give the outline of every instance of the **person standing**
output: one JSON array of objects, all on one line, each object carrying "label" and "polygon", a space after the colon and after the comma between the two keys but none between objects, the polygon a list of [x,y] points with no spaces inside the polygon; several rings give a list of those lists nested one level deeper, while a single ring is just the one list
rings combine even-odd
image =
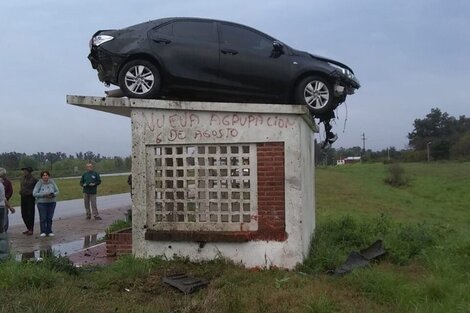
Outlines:
[{"label": "person standing", "polygon": [[38,180],[32,176],[33,169],[30,167],[25,167],[21,169],[23,172],[23,176],[20,180],[20,186],[21,208],[21,214],[25,225],[27,229],[26,231],[23,231],[23,234],[28,235],[33,235],[34,224],[35,216],[35,198],[33,195],[33,190]]},{"label": "person standing", "polygon": [[[7,177],[6,175],[7,173],[6,169],[2,168],[0,168],[0,178],[4,187],[5,200],[9,201],[13,194],[13,187],[11,182]],[[4,217],[3,224],[4,232],[8,232],[7,231],[9,227],[9,220],[8,215],[10,210],[11,213],[15,213],[15,209],[9,205],[8,209],[4,209]]]},{"label": "person standing", "polygon": [[[82,175],[80,180],[80,184],[83,188],[84,203],[86,214],[86,219],[91,219],[91,213],[96,220],[102,220],[98,213],[96,195],[97,197],[97,186],[101,184],[100,176],[97,172],[93,170],[93,165],[89,162],[86,166],[86,172]],[[90,204],[91,206],[91,212],[90,209]]]},{"label": "person standing", "polygon": [[5,188],[3,184],[3,180],[0,176],[0,261],[3,260],[7,259],[10,257],[9,252],[9,245],[7,235],[5,231],[4,230],[4,219],[6,215],[5,212],[6,211],[10,208],[8,201],[5,196]]},{"label": "person standing", "polygon": [[133,194],[132,193],[132,174],[130,174],[127,179],[127,184],[128,184],[130,188],[130,192],[131,198]]},{"label": "person standing", "polygon": [[[7,214],[8,209],[12,209],[6,197],[5,188],[3,183],[3,179],[1,174],[0,176],[0,233],[2,233],[6,232],[5,227],[5,217],[8,213]],[[1,168],[0,167],[0,171],[5,169]]]},{"label": "person standing", "polygon": [[56,206],[56,197],[59,192],[58,188],[54,181],[50,179],[50,175],[49,171],[45,170],[40,173],[41,178],[36,184],[33,190],[33,195],[36,199],[38,209],[40,218],[40,237],[50,236],[54,236],[52,229],[52,221]]}]

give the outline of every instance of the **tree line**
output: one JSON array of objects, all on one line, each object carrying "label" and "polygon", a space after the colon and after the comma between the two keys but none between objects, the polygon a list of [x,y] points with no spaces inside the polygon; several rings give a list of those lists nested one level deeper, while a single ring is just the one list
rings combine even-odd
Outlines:
[{"label": "tree line", "polygon": [[316,149],[317,157],[316,163],[322,165],[329,165],[336,164],[336,160],[350,156],[361,156],[362,161],[381,162],[395,161],[408,162],[417,162],[431,160],[447,160],[470,161],[470,119],[464,115],[457,117],[450,116],[447,112],[443,112],[438,108],[433,108],[430,113],[421,119],[415,119],[413,125],[413,129],[408,135],[408,146],[404,149],[398,150],[394,147],[389,147],[379,151],[365,150],[358,146],[350,148],[343,148],[323,150],[317,145]]},{"label": "tree line", "polygon": [[75,155],[68,154],[61,152],[39,152],[29,155],[25,153],[11,152],[0,153],[0,166],[8,170],[10,178],[21,175],[21,168],[27,167],[31,167],[35,170],[48,170],[52,172],[55,177],[63,176],[76,175],[80,173],[84,170],[86,163],[92,162],[96,170],[102,173],[127,172],[131,170],[131,157],[121,157],[117,156],[109,157],[96,154],[91,151],[74,153]]},{"label": "tree line", "polygon": [[[316,163],[327,165],[336,164],[336,160],[350,156],[361,156],[362,161],[381,162],[393,161],[412,162],[431,160],[451,160],[470,161],[470,119],[463,115],[456,118],[434,107],[423,119],[415,119],[412,130],[408,135],[409,144],[407,148],[399,150],[394,147],[389,147],[379,151],[365,150],[358,146],[344,148],[321,150],[320,144],[316,144]],[[24,153],[10,152],[0,154],[0,167],[6,168],[9,172],[16,171],[18,176],[21,168],[29,166],[36,170],[41,169],[53,170],[55,176],[72,175],[82,171],[86,163],[93,162],[96,170],[105,173],[125,171],[131,171],[131,157],[121,157],[117,156],[111,157],[102,156],[91,151],[74,153],[76,155],[68,155],[62,152],[40,152],[30,155]]]}]

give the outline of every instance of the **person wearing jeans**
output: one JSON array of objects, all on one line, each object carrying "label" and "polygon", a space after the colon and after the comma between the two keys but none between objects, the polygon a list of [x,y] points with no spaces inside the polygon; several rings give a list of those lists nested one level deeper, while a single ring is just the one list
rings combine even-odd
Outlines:
[{"label": "person wearing jeans", "polygon": [[[97,188],[101,183],[101,179],[99,173],[93,170],[93,165],[89,162],[86,166],[86,172],[82,175],[80,180],[80,184],[83,188],[84,203],[86,215],[86,219],[91,219],[92,213],[95,220],[102,220],[98,212],[96,199],[97,197]],[[89,209],[91,205],[91,210]]]},{"label": "person wearing jeans", "polygon": [[56,205],[56,197],[59,192],[58,188],[54,181],[50,177],[50,173],[47,171],[42,171],[40,174],[40,180],[36,184],[33,191],[33,196],[35,197],[39,213],[40,221],[40,237],[50,236],[54,236],[52,229],[52,223],[55,209]]}]

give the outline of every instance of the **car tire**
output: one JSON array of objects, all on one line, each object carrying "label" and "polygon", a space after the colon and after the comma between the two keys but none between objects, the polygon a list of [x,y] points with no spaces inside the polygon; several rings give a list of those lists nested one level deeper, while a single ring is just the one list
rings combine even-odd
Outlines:
[{"label": "car tire", "polygon": [[324,114],[335,109],[335,101],[333,93],[333,89],[332,84],[325,79],[321,77],[317,76],[309,76],[302,80],[297,86],[295,91],[295,95],[296,103],[306,105],[309,109],[314,115],[319,115]]},{"label": "car tire", "polygon": [[150,62],[145,60],[134,60],[125,64],[122,68],[119,75],[119,85],[124,94],[130,98],[153,98],[159,93],[161,79],[160,74],[156,66]]}]

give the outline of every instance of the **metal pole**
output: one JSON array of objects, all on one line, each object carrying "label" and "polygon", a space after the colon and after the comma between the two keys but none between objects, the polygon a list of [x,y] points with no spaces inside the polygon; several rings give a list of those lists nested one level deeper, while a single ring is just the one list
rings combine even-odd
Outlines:
[{"label": "metal pole", "polygon": [[365,155],[365,142],[366,138],[365,137],[365,133],[362,134],[363,148],[363,152]]},{"label": "metal pole", "polygon": [[427,145],[427,162],[430,162],[430,148],[431,142],[428,142]]}]

